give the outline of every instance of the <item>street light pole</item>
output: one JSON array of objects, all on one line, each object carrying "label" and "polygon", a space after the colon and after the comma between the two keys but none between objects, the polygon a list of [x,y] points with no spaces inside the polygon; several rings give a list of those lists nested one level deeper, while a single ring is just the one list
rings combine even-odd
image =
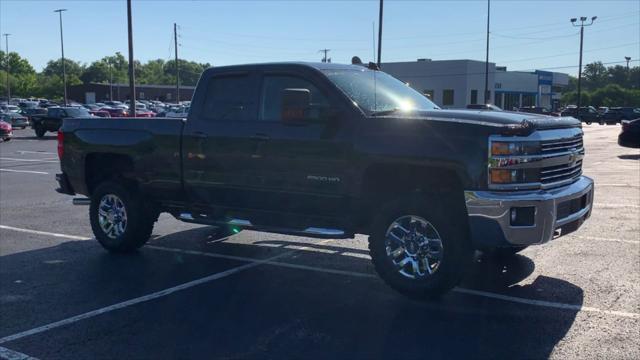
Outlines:
[{"label": "street light pole", "polygon": [[134,62],[133,46],[132,25],[131,0],[127,0],[127,8],[128,30],[129,69],[129,76],[130,98],[130,113],[132,117],[136,117],[136,106],[135,85]]},{"label": "street light pole", "polygon": [[58,9],[53,11],[59,13],[60,32],[61,42],[62,64],[63,77],[64,99],[64,104],[66,107],[67,103],[67,91],[66,76],[65,61],[64,52],[63,33],[62,12],[67,11],[67,9]]},{"label": "street light pole", "polygon": [[484,103],[486,104],[490,103],[490,99],[488,87],[488,82],[489,60],[489,44],[490,38],[489,40],[490,30],[490,0],[487,0],[487,19],[486,42],[486,53],[485,70]]},{"label": "street light pole", "polygon": [[383,15],[383,0],[380,0],[379,7],[379,19],[378,44],[377,63],[379,69],[381,66],[381,57],[382,41],[382,37]]},{"label": "street light pole", "polygon": [[5,50],[6,75],[6,79],[7,103],[9,103],[11,98],[10,85],[10,60],[9,56],[8,37],[12,34],[6,33],[2,35],[5,36],[5,44],[6,52]]},{"label": "street light pole", "polygon": [[627,71],[628,73],[630,69],[629,66],[629,65],[631,58],[632,57],[625,56]]},{"label": "street light pole", "polygon": [[571,22],[574,27],[580,27],[580,44],[579,67],[578,79],[577,94],[577,108],[576,113],[579,119],[580,116],[581,100],[581,89],[582,67],[583,48],[584,26],[591,26],[598,16],[592,16],[590,23],[584,23],[587,21],[587,17],[580,17],[580,24],[576,24],[578,19],[574,18],[570,19]]}]

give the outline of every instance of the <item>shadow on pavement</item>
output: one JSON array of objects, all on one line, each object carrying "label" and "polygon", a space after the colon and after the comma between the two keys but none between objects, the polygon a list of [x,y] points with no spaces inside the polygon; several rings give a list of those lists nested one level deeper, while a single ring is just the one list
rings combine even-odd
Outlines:
[{"label": "shadow on pavement", "polygon": [[[100,357],[209,358],[452,358],[548,358],[559,341],[563,339],[575,320],[576,310],[538,307],[452,292],[437,301],[423,302],[410,299],[396,293],[379,280],[260,264],[257,268],[245,271],[146,303],[108,313],[96,318],[9,343],[8,347],[39,357],[74,346],[67,356],[90,357],[102,346],[109,350]],[[180,284],[244,264],[238,261],[162,251],[149,248],[130,255],[111,255],[102,250],[94,240],[66,242],[52,247],[0,256],[0,310],[3,336]],[[364,257],[367,250],[297,241],[291,237],[263,233],[258,240],[243,243],[238,240],[254,235],[244,233],[222,241],[212,241],[213,228],[205,227],[175,233],[151,240],[152,245],[247,257],[266,258],[294,248],[308,247],[278,261],[313,266],[371,273],[370,261]],[[580,288],[564,280],[541,276],[526,284],[521,284],[535,269],[532,259],[519,255],[503,262],[481,257],[473,265],[462,287],[531,299],[563,302],[581,306],[584,294]],[[28,352],[34,346],[41,350]]]},{"label": "shadow on pavement", "polygon": [[640,154],[625,154],[623,155],[619,155],[618,157],[619,159],[628,160],[640,160]]}]

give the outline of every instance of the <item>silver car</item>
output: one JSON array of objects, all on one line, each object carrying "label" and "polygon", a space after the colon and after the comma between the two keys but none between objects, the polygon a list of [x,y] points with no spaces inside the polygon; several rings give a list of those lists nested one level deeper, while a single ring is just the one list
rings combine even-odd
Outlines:
[{"label": "silver car", "polygon": [[29,126],[29,121],[27,117],[17,113],[10,112],[10,113],[3,113],[0,119],[10,124],[11,124],[14,129],[17,128],[24,129]]}]

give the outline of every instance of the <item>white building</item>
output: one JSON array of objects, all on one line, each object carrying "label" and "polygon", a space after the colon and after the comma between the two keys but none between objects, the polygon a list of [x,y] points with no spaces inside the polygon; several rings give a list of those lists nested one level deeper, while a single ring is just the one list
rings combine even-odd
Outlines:
[{"label": "white building", "polygon": [[464,108],[467,104],[492,103],[506,109],[523,106],[540,106],[548,108],[555,108],[560,97],[562,88],[568,85],[568,74],[549,72],[537,70],[533,72],[520,72],[508,71],[503,67],[496,67],[494,63],[489,63],[488,80],[489,95],[486,101],[483,95],[485,84],[485,62],[472,60],[447,60],[433,61],[429,59],[420,59],[414,62],[404,62],[382,63],[382,70],[405,82],[418,91],[428,96],[441,107],[448,108]]}]

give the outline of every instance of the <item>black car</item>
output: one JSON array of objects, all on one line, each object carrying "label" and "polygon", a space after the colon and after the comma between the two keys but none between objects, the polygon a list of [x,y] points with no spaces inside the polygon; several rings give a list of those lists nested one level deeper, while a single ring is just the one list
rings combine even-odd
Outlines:
[{"label": "black car", "polygon": [[79,107],[48,107],[46,115],[34,115],[32,118],[32,127],[34,130],[37,137],[41,138],[48,132],[56,132],[60,127],[64,118],[74,118],[91,117],[91,114],[85,108]]},{"label": "black car", "polygon": [[590,124],[594,122],[601,123],[602,121],[601,116],[596,109],[590,106],[588,107],[581,107],[578,115],[577,107],[569,107],[562,111],[560,116],[570,116],[580,120],[586,124]]},{"label": "black car", "polygon": [[640,148],[640,119],[638,119],[629,121],[627,120],[622,121],[622,130],[618,137],[618,143],[620,146],[634,148]]},{"label": "black car", "polygon": [[620,122],[624,120],[632,120],[640,118],[640,109],[629,107],[611,107],[603,116],[603,118],[607,124],[613,123],[614,124]]}]

